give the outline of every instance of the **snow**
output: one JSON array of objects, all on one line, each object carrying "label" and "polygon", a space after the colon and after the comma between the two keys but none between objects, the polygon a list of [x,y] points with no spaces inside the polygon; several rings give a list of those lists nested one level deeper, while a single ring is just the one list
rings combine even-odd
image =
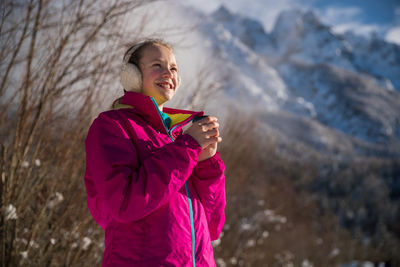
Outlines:
[{"label": "snow", "polygon": [[335,248],[330,252],[329,257],[331,257],[332,258],[338,256],[340,254],[340,250],[337,248]]},{"label": "snow", "polygon": [[256,241],[253,239],[249,239],[248,241],[247,239],[246,247],[254,247],[256,245]]},{"label": "snow", "polygon": [[35,164],[38,168],[39,167],[41,166],[41,162],[40,159],[35,159]]},{"label": "snow", "polygon": [[220,267],[226,267],[227,265],[223,259],[221,258],[217,258],[216,261],[216,265]]},{"label": "snow", "polygon": [[[400,115],[398,111],[400,107],[400,69],[392,66],[400,66],[400,52],[399,47],[374,37],[361,36],[351,33],[338,34],[329,26],[324,24],[314,12],[292,8],[281,13],[270,31],[265,28],[263,22],[223,7],[208,15],[192,8],[173,5],[178,15],[172,21],[177,25],[194,26],[198,30],[191,32],[184,41],[171,41],[180,45],[176,51],[182,51],[182,47],[193,47],[177,54],[177,58],[182,70],[183,80],[181,94],[182,103],[188,103],[196,88],[190,81],[203,77],[190,76],[186,73],[198,73],[199,65],[203,65],[207,68],[210,64],[215,71],[208,76],[218,83],[218,92],[210,99],[209,92],[199,93],[198,99],[206,100],[204,106],[207,112],[216,114],[223,123],[230,113],[223,107],[232,106],[249,114],[259,114],[254,118],[279,137],[280,142],[300,143],[326,153],[355,153],[372,155],[377,152],[381,155],[398,156],[400,149]],[[260,119],[264,117],[271,117],[271,112],[278,122]],[[288,121],[280,120],[289,116],[285,113],[290,113],[293,117]],[[290,125],[281,125],[290,121],[296,124]]]},{"label": "snow", "polygon": [[87,250],[92,242],[92,240],[90,238],[86,237],[84,237],[82,241],[82,246],[81,246],[83,250]]},{"label": "snow", "polygon": [[11,204],[10,204],[6,207],[5,212],[5,220],[14,220],[18,219],[18,218],[15,206]]},{"label": "snow", "polygon": [[35,249],[38,249],[39,248],[39,244],[33,240],[32,240],[29,242],[29,246]]},{"label": "snow", "polygon": [[240,225],[240,230],[243,231],[247,231],[252,229],[252,225],[250,223],[246,223],[246,222]]},{"label": "snow", "polygon": [[64,198],[62,194],[58,192],[56,192],[55,195],[56,200],[59,202],[63,201]]},{"label": "snow", "polygon": [[302,261],[301,266],[302,267],[313,267],[314,265],[307,259],[306,259]]},{"label": "snow", "polygon": [[400,45],[400,26],[396,27],[394,27],[390,29],[387,33],[385,37],[385,40],[394,44]]},{"label": "snow", "polygon": [[21,257],[25,259],[29,258],[28,257],[28,251],[23,251],[21,252],[20,253]]},{"label": "snow", "polygon": [[47,204],[47,208],[52,208],[56,205],[63,201],[64,199],[63,195],[60,192],[56,192],[50,199],[48,203]]},{"label": "snow", "polygon": [[263,231],[262,236],[263,238],[267,238],[269,236],[269,232],[267,231]]}]

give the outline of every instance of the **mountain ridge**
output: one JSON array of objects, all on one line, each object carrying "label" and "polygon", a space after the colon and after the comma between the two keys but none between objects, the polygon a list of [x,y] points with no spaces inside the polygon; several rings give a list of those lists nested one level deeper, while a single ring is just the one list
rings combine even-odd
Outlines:
[{"label": "mountain ridge", "polygon": [[[376,145],[378,151],[377,155],[382,156],[382,147],[387,146],[388,156],[395,157],[400,155],[400,135],[400,97],[397,86],[400,80],[400,72],[397,79],[393,78],[400,70],[389,68],[395,62],[400,62],[400,47],[381,40],[365,39],[364,50],[353,48],[364,38],[349,34],[341,35],[334,34],[329,26],[323,25],[312,11],[303,11],[295,9],[284,11],[279,15],[274,27],[269,34],[264,30],[259,22],[231,12],[224,5],[211,14],[211,19],[205,22],[204,33],[209,35],[213,24],[219,30],[212,38],[217,39],[219,52],[229,55],[226,59],[241,67],[236,78],[235,85],[251,91],[251,88],[258,88],[254,102],[266,100],[264,106],[273,105],[273,110],[279,109],[290,112],[296,116],[315,121],[335,131],[343,132],[351,140],[356,139],[370,144],[365,147],[371,148]],[[386,51],[388,59],[378,64],[379,71],[372,68],[375,63],[367,57],[371,54],[371,44],[378,49],[376,53],[381,54]],[[238,81],[238,77],[244,74],[247,80]],[[364,155],[374,154],[373,150],[360,153]],[[288,136],[292,133],[284,132]],[[269,76],[265,73],[274,73]]]}]

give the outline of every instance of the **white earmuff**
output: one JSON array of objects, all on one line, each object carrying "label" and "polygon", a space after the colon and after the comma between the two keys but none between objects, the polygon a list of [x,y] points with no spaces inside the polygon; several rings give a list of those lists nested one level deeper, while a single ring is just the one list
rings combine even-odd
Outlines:
[{"label": "white earmuff", "polygon": [[126,54],[123,59],[120,75],[120,82],[123,87],[126,91],[141,92],[142,84],[142,76],[141,72],[137,66],[131,63],[129,63],[130,56],[143,44],[139,43],[128,50]]}]

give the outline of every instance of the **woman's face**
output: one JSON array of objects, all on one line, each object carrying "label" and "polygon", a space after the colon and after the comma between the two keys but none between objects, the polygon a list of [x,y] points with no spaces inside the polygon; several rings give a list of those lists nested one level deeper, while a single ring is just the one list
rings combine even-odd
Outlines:
[{"label": "woman's face", "polygon": [[140,60],[140,68],[142,73],[143,83],[142,94],[153,97],[159,106],[161,106],[175,95],[178,85],[178,69],[174,55],[170,49],[161,45],[153,45],[144,49],[142,58]]}]

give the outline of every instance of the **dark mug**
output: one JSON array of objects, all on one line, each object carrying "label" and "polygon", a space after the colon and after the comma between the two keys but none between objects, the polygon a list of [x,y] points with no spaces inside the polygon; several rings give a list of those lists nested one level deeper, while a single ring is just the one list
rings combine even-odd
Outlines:
[{"label": "dark mug", "polygon": [[192,121],[193,123],[198,121],[204,118],[208,117],[208,115],[203,115],[205,116],[199,116],[195,117]]}]

